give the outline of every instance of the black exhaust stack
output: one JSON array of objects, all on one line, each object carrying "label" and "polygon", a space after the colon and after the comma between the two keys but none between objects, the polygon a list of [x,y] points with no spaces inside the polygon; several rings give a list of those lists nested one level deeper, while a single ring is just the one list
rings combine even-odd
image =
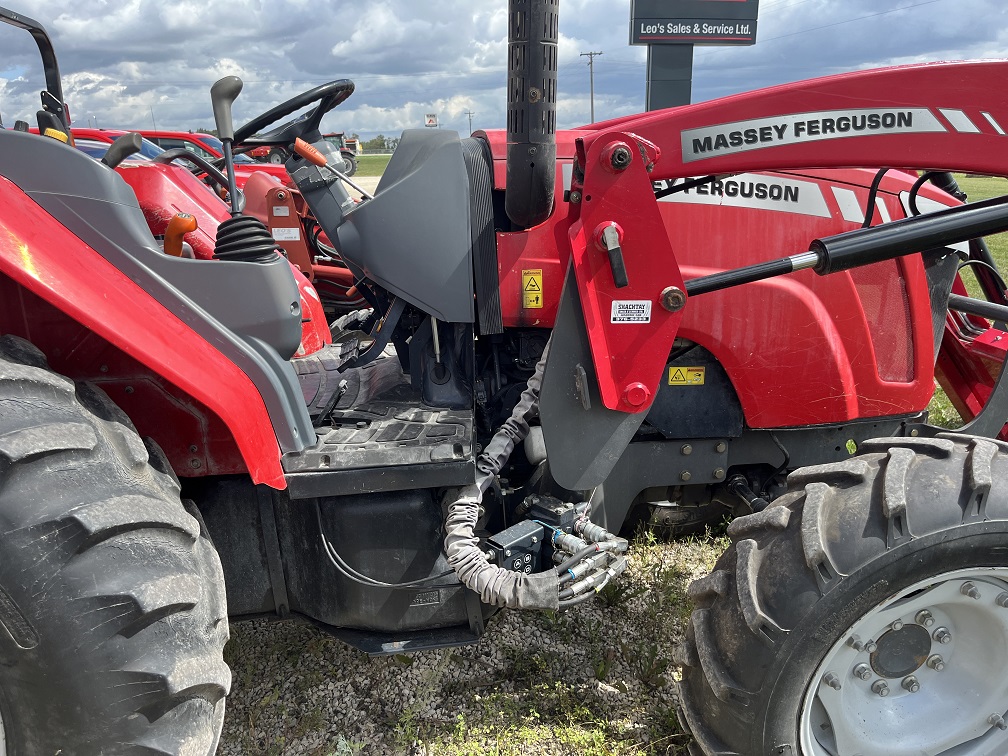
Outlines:
[{"label": "black exhaust stack", "polygon": [[554,200],[556,145],[555,141],[558,22],[559,0],[509,0],[508,100],[507,147],[507,186],[505,202],[506,213],[515,225],[525,228],[539,224],[549,216]]}]

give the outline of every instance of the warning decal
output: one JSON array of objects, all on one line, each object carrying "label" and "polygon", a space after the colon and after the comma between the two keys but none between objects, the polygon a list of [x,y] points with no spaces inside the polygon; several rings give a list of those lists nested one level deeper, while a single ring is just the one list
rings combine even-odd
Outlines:
[{"label": "warning decal", "polygon": [[669,374],[668,385],[693,386],[703,385],[705,381],[705,367],[701,366],[671,366],[669,369]]},{"label": "warning decal", "polygon": [[650,323],[651,317],[651,300],[613,300],[611,312],[611,323]]},{"label": "warning decal", "polygon": [[523,299],[522,304],[523,308],[543,308],[542,280],[542,269],[524,269],[522,272],[522,295]]}]

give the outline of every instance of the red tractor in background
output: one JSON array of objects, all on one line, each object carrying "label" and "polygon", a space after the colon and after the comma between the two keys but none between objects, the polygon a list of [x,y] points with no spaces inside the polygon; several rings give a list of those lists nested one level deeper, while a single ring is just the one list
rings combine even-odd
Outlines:
[{"label": "red tractor in background", "polygon": [[[1000,373],[1008,300],[982,237],[1008,229],[1008,197],[963,205],[949,170],[1008,176],[1008,63],[988,62],[911,66],[830,77],[555,133],[557,0],[511,0],[508,132],[405,131],[374,196],[350,199],[339,153],[318,131],[322,117],[354,91],[345,78],[315,88],[234,129],[230,111],[242,82],[226,76],[210,92],[224,154],[229,206],[173,161],[112,170],[128,141],[99,163],[64,145],[69,130],[55,55],[40,23],[1,8],[0,19],[30,31],[41,49],[46,78],[36,134],[0,130],[0,488],[0,741],[11,754],[129,750],[209,754],[216,748],[230,676],[221,654],[230,617],[306,618],[369,653],[395,653],[476,641],[499,608],[567,610],[586,600],[626,567],[626,529],[643,519],[681,531],[730,512],[732,545],[710,573],[689,588],[696,605],[679,652],[681,718],[703,754],[987,754],[1008,750],[1008,447],[1002,441],[1008,398]],[[232,154],[263,146],[288,149],[292,229],[315,228],[305,267],[279,254],[274,219],[241,212],[258,200],[234,186]],[[334,321],[305,305],[326,256],[338,261],[366,306]],[[969,422],[956,434],[926,424],[936,372]],[[975,267],[985,298],[967,296],[959,266]],[[198,228],[167,228],[180,212],[198,218]]]},{"label": "red tractor in background", "polygon": [[[321,135],[325,140],[338,148],[344,163],[342,170],[345,175],[351,177],[357,172],[357,152],[355,139],[348,140],[343,132],[332,132]],[[262,146],[251,149],[247,154],[258,160],[274,164],[283,164],[291,155],[290,151],[280,145],[275,145],[270,147]]]}]

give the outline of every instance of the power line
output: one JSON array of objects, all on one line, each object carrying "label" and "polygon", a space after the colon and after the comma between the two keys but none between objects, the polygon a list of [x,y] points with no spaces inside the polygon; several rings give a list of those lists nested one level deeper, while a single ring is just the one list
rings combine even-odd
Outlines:
[{"label": "power line", "polygon": [[593,71],[593,62],[594,56],[604,54],[600,52],[595,52],[579,53],[583,57],[588,57],[588,64],[590,71],[590,107],[591,123],[595,123],[594,108],[594,94]]},{"label": "power line", "polygon": [[469,131],[470,137],[472,134],[472,119],[475,113],[469,110],[465,111],[465,113],[468,117],[469,123]]}]

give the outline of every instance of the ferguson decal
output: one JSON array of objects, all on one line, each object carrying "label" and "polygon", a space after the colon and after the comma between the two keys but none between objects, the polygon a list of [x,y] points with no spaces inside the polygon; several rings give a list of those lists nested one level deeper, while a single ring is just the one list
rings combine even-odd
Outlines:
[{"label": "ferguson decal", "polygon": [[831,217],[820,186],[814,182],[757,174],[741,174],[715,179],[688,189],[675,189],[687,180],[682,179],[652,182],[657,199],[662,202],[717,205],[779,211],[826,218]]},{"label": "ferguson decal", "polygon": [[682,161],[686,163],[707,158],[776,146],[814,141],[878,134],[922,133],[947,131],[934,115],[927,108],[867,109],[814,112],[743,121],[682,131]]}]

